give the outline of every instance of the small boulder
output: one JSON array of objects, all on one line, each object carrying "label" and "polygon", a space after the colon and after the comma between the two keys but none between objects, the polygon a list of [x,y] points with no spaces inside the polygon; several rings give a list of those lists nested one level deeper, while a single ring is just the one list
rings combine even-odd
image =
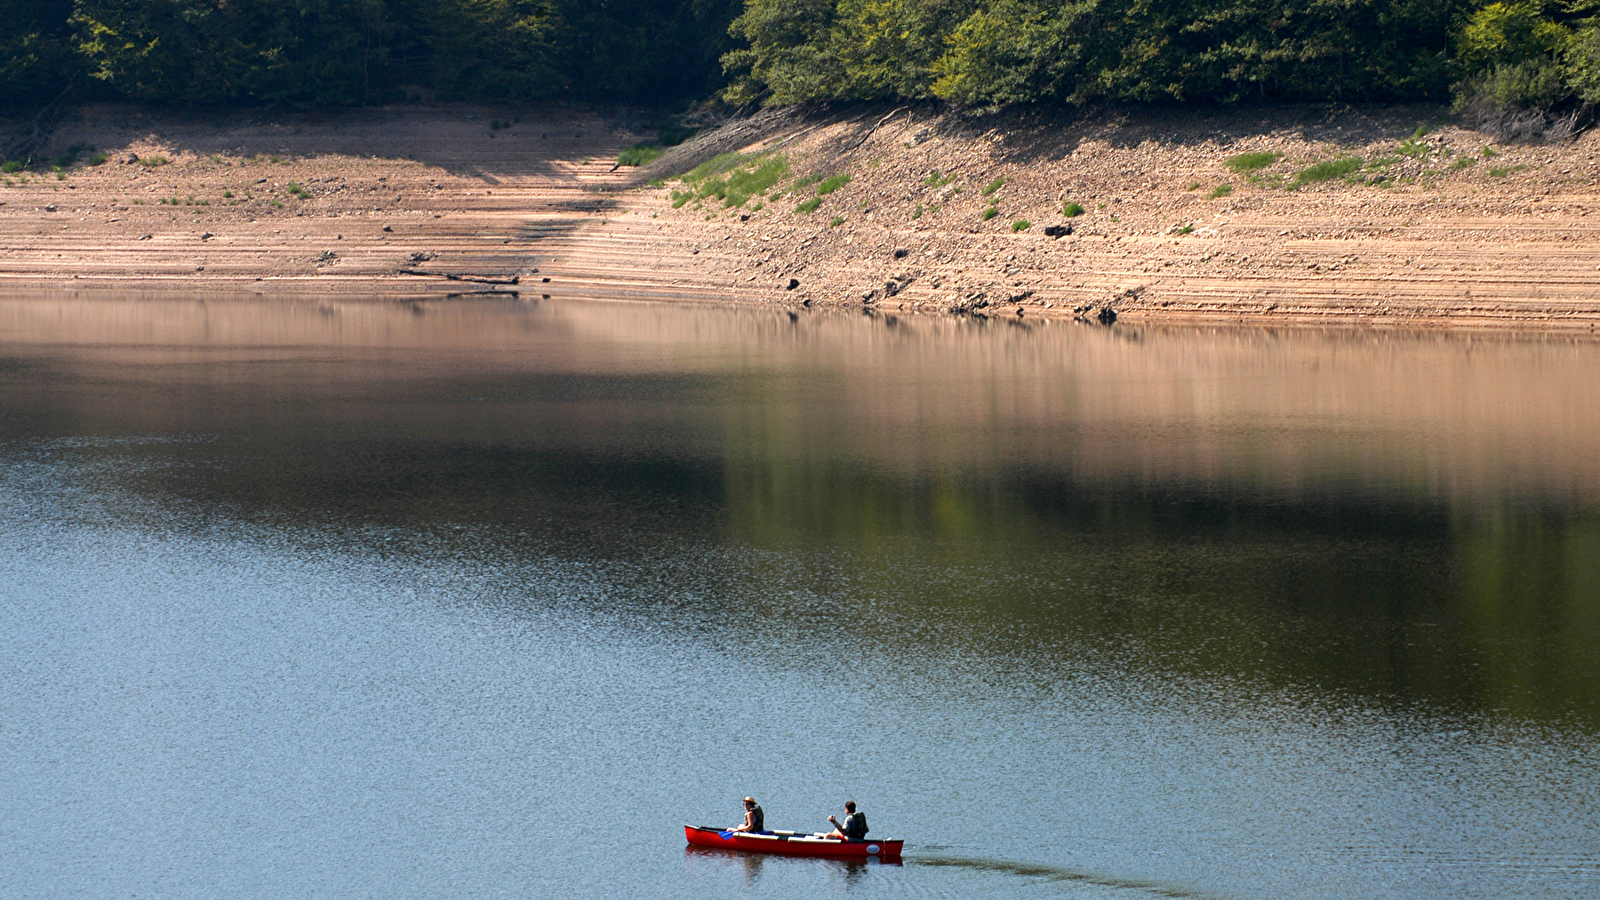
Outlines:
[{"label": "small boulder", "polygon": [[1070,224],[1058,224],[1049,226],[1044,229],[1044,233],[1048,236],[1054,238],[1059,238],[1073,234],[1073,226]]},{"label": "small boulder", "polygon": [[791,277],[786,284],[785,290],[791,291],[797,289],[800,285],[799,279]]}]

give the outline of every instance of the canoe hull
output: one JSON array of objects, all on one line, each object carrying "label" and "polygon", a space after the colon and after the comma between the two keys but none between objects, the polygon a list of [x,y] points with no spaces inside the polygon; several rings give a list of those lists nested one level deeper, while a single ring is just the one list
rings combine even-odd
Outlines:
[{"label": "canoe hull", "polygon": [[904,840],[876,840],[848,841],[823,838],[814,834],[790,832],[769,832],[761,834],[729,833],[725,838],[723,830],[702,826],[685,825],[685,835],[689,844],[693,846],[779,855],[842,859],[890,861],[899,859]]}]

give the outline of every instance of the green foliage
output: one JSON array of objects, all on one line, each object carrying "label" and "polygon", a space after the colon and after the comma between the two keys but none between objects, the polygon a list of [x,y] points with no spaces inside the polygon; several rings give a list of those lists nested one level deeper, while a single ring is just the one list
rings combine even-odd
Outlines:
[{"label": "green foliage", "polygon": [[1230,184],[1222,184],[1212,190],[1207,197],[1210,199],[1218,199],[1229,196],[1233,191],[1233,186]]},{"label": "green foliage", "polygon": [[1238,174],[1246,174],[1264,169],[1277,161],[1281,155],[1275,152],[1261,151],[1259,152],[1248,152],[1235,155],[1224,161],[1225,167]]},{"label": "green foliage", "polygon": [[1460,7],[1424,0],[1092,0],[749,0],[732,28],[745,45],[723,58],[733,82],[726,95],[731,101],[788,103],[841,99],[943,99],[982,108],[1050,100],[1091,101],[1438,98],[1445,92],[1450,16]]},{"label": "green foliage", "polygon": [[1312,164],[1298,171],[1290,184],[1291,189],[1301,187],[1305,185],[1343,178],[1358,172],[1363,167],[1363,161],[1358,157],[1344,157]]},{"label": "green foliage", "polygon": [[1563,69],[1553,59],[1539,58],[1519,62],[1498,64],[1486,71],[1466,79],[1459,84],[1456,108],[1463,111],[1476,107],[1489,110],[1544,110],[1557,104],[1570,94]]},{"label": "green foliage", "polygon": [[846,220],[842,217],[834,217],[829,223],[829,228],[835,228],[843,224]]},{"label": "green foliage", "polygon": [[93,93],[145,101],[186,104],[257,103],[305,107],[405,100],[400,84],[436,90],[441,98],[523,102],[565,96],[585,99],[672,100],[704,95],[719,87],[720,57],[734,47],[727,26],[739,12],[738,0],[330,0],[0,0],[0,96],[35,106],[75,80],[87,82]]},{"label": "green foliage", "polygon": [[818,208],[822,202],[822,198],[814,196],[798,204],[795,209],[795,212],[801,214],[807,214]]},{"label": "green foliage", "polygon": [[689,200],[697,201],[713,197],[721,201],[724,208],[743,207],[752,196],[763,195],[774,185],[790,176],[791,172],[786,156],[761,153],[742,154],[735,152],[720,155],[702,164],[683,176],[682,180],[689,189],[681,195],[674,193],[674,206],[678,207]]},{"label": "green foliage", "polygon": [[1039,0],[1000,0],[984,4],[953,28],[947,40],[948,49],[932,66],[938,77],[931,90],[938,97],[973,106],[993,107],[1055,97],[1083,101],[1096,91],[1095,63],[1110,63],[1110,54],[1097,57],[1095,52],[1110,49],[1099,43],[1097,26],[1105,22],[1098,0],[1073,3],[1050,3]]},{"label": "green foliage", "polygon": [[1026,230],[1031,227],[1031,223],[1027,220],[1023,219],[1019,219],[1012,222],[1011,227],[1011,231],[1014,233],[1020,232]]},{"label": "green foliage", "polygon": [[981,215],[982,221],[987,221],[995,217],[998,213],[998,207],[991,205],[985,209]]},{"label": "green foliage", "polygon": [[52,98],[83,73],[83,65],[76,53],[69,20],[72,12],[72,0],[0,0],[0,106],[32,106]]},{"label": "green foliage", "polygon": [[1080,204],[1076,202],[1068,202],[1064,204],[1062,212],[1065,217],[1072,218],[1082,215],[1085,211],[1084,207]]},{"label": "green foliage", "polygon": [[1004,175],[996,178],[985,186],[982,190],[982,195],[988,197],[1004,186],[1008,179]]},{"label": "green foliage", "polygon": [[1186,235],[1191,233],[1195,230],[1192,223],[1186,223],[1177,229],[1174,233],[1178,235]]},{"label": "green foliage", "polygon": [[949,183],[953,180],[953,176],[940,173],[936,171],[925,177],[922,183],[925,187],[934,188],[939,188]]},{"label": "green foliage", "polygon": [[820,196],[825,196],[841,188],[852,180],[852,175],[846,173],[831,176],[825,179],[820,182],[817,187],[817,194]]},{"label": "green foliage", "polygon": [[648,143],[639,143],[623,149],[618,156],[618,165],[637,167],[645,165],[661,156],[666,151],[661,146]]},{"label": "green foliage", "polygon": [[1492,2],[1472,13],[1456,37],[1455,64],[1463,70],[1473,72],[1485,71],[1498,66],[1521,63],[1538,58],[1554,58],[1565,45],[1570,36],[1569,30],[1545,16],[1543,0],[1522,0],[1510,3]]},{"label": "green foliage", "polygon": [[141,167],[152,168],[159,167],[167,165],[171,162],[169,158],[163,155],[154,155],[156,156],[143,157],[139,158],[138,163]]}]

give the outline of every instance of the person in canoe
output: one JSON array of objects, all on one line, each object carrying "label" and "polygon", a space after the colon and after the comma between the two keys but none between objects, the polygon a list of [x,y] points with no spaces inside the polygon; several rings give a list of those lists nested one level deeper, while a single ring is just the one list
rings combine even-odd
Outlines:
[{"label": "person in canoe", "polygon": [[743,801],[745,812],[745,817],[742,824],[731,827],[728,831],[735,832],[759,833],[764,831],[764,813],[753,797],[746,796]]},{"label": "person in canoe", "polygon": [[865,814],[856,811],[856,805],[854,801],[847,801],[844,805],[847,816],[842,824],[834,816],[830,815],[827,820],[834,826],[833,832],[826,836],[834,839],[855,841],[864,840],[868,830]]}]

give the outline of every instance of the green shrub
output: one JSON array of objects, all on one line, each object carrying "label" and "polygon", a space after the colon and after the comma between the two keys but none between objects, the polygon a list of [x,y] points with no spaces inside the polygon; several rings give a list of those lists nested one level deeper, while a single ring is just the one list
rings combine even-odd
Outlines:
[{"label": "green shrub", "polygon": [[920,204],[915,207],[912,213],[911,217],[913,220],[920,219],[924,212],[924,207]]},{"label": "green shrub", "polygon": [[776,183],[790,176],[791,171],[786,157],[757,153],[748,154],[730,153],[721,155],[697,167],[681,178],[691,190],[673,195],[675,208],[690,199],[698,201],[711,196],[722,201],[723,208],[743,207],[751,196],[762,195]]},{"label": "green shrub", "polygon": [[1064,216],[1068,218],[1076,217],[1081,215],[1085,212],[1085,208],[1077,202],[1067,202],[1064,206],[1062,211]]},{"label": "green shrub", "polygon": [[795,213],[806,214],[811,212],[819,207],[822,201],[822,197],[812,197],[798,204],[795,209]]},{"label": "green shrub", "polygon": [[1240,174],[1244,174],[1261,170],[1275,163],[1282,155],[1275,152],[1260,151],[1242,153],[1231,157],[1224,161],[1224,165],[1233,172]]},{"label": "green shrub", "polygon": [[981,216],[982,221],[987,221],[993,218],[998,214],[998,210],[996,206],[991,205],[984,210]]},{"label": "green shrub", "polygon": [[935,171],[925,178],[922,183],[925,187],[934,188],[938,188],[947,184],[954,179],[952,175],[945,175]]},{"label": "green shrub", "polygon": [[637,167],[645,165],[659,157],[665,152],[664,148],[658,145],[647,143],[639,143],[623,149],[618,156],[618,164],[624,166]]},{"label": "green shrub", "polygon": [[1187,223],[1177,229],[1175,233],[1179,235],[1186,235],[1194,231],[1194,227],[1192,223]]},{"label": "green shrub", "polygon": [[1191,181],[1186,185],[1185,190],[1190,191],[1198,190],[1203,185],[1198,181]]},{"label": "green shrub", "polygon": [[88,165],[95,167],[102,165],[107,161],[107,157],[105,154],[96,152],[89,159]]},{"label": "green shrub", "polygon": [[1219,199],[1231,195],[1234,187],[1230,184],[1222,184],[1212,190],[1209,195],[1209,199]]},{"label": "green shrub", "polygon": [[1510,110],[1543,110],[1557,104],[1570,93],[1561,66],[1549,57],[1500,64],[1474,77],[1463,80],[1457,87],[1455,110],[1476,118]]},{"label": "green shrub", "polygon": [[1017,219],[1011,225],[1011,231],[1014,233],[1020,232],[1026,230],[1031,227],[1031,223],[1024,219]]},{"label": "green shrub", "polygon": [[1323,161],[1301,169],[1290,184],[1290,188],[1297,188],[1305,185],[1343,178],[1360,170],[1363,164],[1359,157],[1344,157],[1337,159]]},{"label": "green shrub", "polygon": [[19,160],[7,160],[0,167],[5,173],[16,173],[20,171],[24,168],[24,162]]},{"label": "green shrub", "polygon": [[1009,180],[1005,177],[1001,176],[996,178],[983,188],[982,192],[983,196],[990,196],[1003,186]]},{"label": "green shrub", "polygon": [[817,188],[817,194],[820,196],[825,196],[841,188],[852,180],[852,176],[847,173],[832,176],[821,181]]},{"label": "green shrub", "polygon": [[837,227],[845,222],[845,218],[835,216],[829,223],[829,227],[833,228]]},{"label": "green shrub", "polygon": [[138,165],[149,168],[159,167],[167,165],[171,162],[169,158],[158,154],[157,156],[143,157],[138,160]]}]

